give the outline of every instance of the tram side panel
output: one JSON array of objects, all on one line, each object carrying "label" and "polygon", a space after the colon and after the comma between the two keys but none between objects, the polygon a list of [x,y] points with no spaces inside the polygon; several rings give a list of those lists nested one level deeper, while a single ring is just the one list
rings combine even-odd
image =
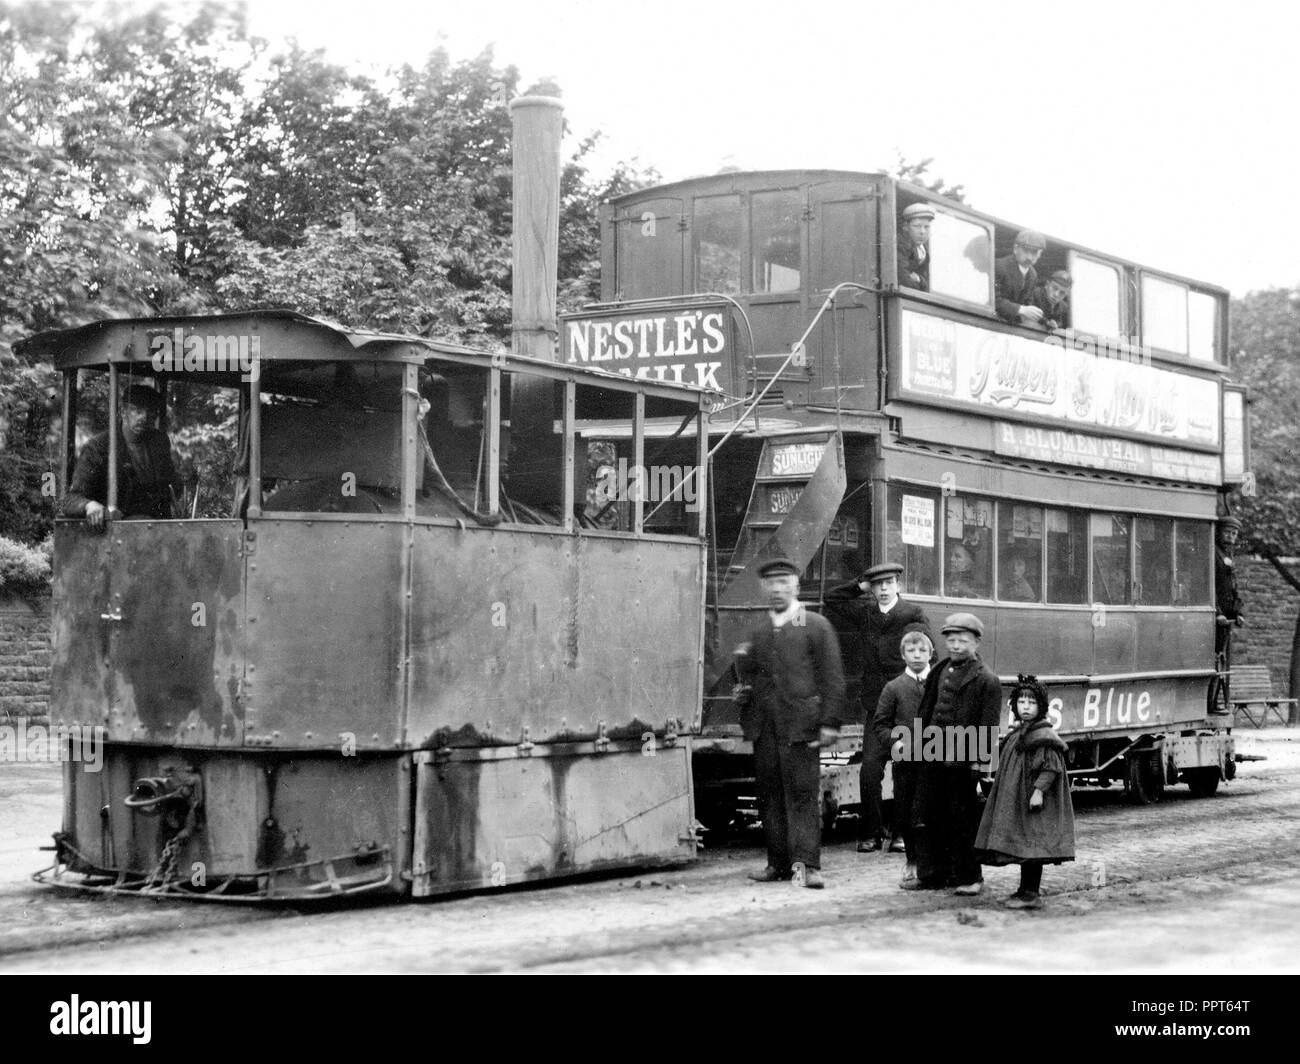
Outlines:
[{"label": "tram side panel", "polygon": [[422,525],[415,530],[412,596],[412,673],[408,735],[417,752],[413,884],[417,896],[650,862],[676,863],[694,857],[692,783],[684,729],[700,700],[701,544]]},{"label": "tram side panel", "polygon": [[118,521],[101,535],[78,523],[59,523],[56,533],[57,578],[52,606],[53,648],[52,720],[56,724],[102,726],[109,742],[164,743],[235,747],[243,741],[243,653],[244,599],[241,521],[178,522]]}]

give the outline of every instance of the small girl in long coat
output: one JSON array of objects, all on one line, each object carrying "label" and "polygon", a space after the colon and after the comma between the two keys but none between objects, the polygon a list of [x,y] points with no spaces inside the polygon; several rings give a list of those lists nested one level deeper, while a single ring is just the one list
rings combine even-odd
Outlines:
[{"label": "small girl in long coat", "polygon": [[1048,693],[1035,676],[1021,674],[1009,700],[1017,722],[1001,742],[996,777],[974,841],[978,858],[985,865],[1021,864],[1020,888],[1005,902],[1010,909],[1041,909],[1040,887],[1044,864],[1071,861],[1075,856],[1074,822],[1065,757],[1067,748],[1047,719]]}]

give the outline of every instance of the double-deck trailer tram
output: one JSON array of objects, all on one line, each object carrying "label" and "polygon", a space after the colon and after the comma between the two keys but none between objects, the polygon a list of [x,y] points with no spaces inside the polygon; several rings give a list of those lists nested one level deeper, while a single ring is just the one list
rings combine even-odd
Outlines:
[{"label": "double-deck trailer tram", "polygon": [[[1020,671],[1040,674],[1053,692],[1052,715],[1069,745],[1072,778],[1105,784],[1119,779],[1138,801],[1155,800],[1165,785],[1182,781],[1204,796],[1234,774],[1230,718],[1207,703],[1215,690],[1214,525],[1226,492],[1247,469],[1243,390],[1228,382],[1227,291],[1049,236],[1036,269],[1041,279],[1063,269],[1071,275],[1072,328],[1035,327],[998,317],[994,261],[1010,254],[1020,228],[881,174],[803,170],[722,174],[643,190],[608,202],[602,220],[602,303],[563,320],[561,354],[566,365],[599,365],[637,378],[714,386],[727,397],[710,419],[710,583],[705,682],[694,761],[699,814],[706,823],[725,823],[739,800],[754,794],[731,694],[731,653],[763,608],[754,562],[780,552],[803,566],[801,597],[811,605],[876,562],[903,563],[905,596],[924,605],[935,631],[949,611],[973,610],[986,624],[982,655],[1006,683]],[[927,281],[920,287],[897,267],[904,210],[916,203],[931,208]],[[857,800],[857,772],[841,770],[851,743],[824,764],[826,813]],[[848,676],[861,674],[857,633],[841,628]],[[690,441],[679,440],[664,451],[668,464],[689,460]]]}]

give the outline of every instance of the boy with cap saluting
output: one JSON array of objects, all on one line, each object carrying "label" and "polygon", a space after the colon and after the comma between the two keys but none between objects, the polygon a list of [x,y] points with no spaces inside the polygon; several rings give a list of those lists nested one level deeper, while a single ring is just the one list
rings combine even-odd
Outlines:
[{"label": "boy with cap saluting", "polygon": [[870,567],[861,578],[827,590],[825,597],[826,610],[837,618],[859,629],[863,639],[863,663],[859,718],[864,727],[864,746],[860,782],[859,852],[874,852],[882,848],[881,787],[884,765],[889,756],[889,744],[876,741],[871,724],[882,692],[887,683],[902,673],[906,667],[901,648],[902,637],[912,627],[930,636],[928,620],[920,606],[902,599],[899,582],[904,566],[888,562]]},{"label": "boy with cap saluting", "polygon": [[[978,762],[979,741],[960,744],[944,742],[941,759],[920,762],[913,808],[913,835],[917,843],[917,878],[899,884],[907,890],[940,889],[952,881],[958,895],[978,895],[983,883],[981,868],[973,847],[980,816],[974,788],[986,769]],[[995,743],[1002,700],[999,678],[982,662],[978,653],[984,625],[974,614],[962,612],[949,615],[942,628],[949,654],[928,675],[918,714],[923,730],[935,726],[952,735],[950,728],[985,729],[990,751]],[[973,739],[980,734],[973,729],[966,734]]]},{"label": "boy with cap saluting", "polygon": [[765,563],[758,569],[771,608],[746,643],[737,648],[735,666],[740,683],[741,723],[745,739],[753,742],[756,776],[768,861],[764,870],[750,874],[750,878],[763,883],[791,879],[796,885],[817,889],[825,886],[820,870],[820,748],[838,742],[844,683],[839,644],[832,625],[820,615],[808,612],[798,599],[799,571],[788,559],[778,558]]}]

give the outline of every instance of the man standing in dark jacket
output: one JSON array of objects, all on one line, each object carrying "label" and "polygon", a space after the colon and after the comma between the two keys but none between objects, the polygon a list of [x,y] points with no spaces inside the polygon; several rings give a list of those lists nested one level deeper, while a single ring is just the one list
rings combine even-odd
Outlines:
[{"label": "man standing in dark jacket", "polygon": [[906,666],[901,651],[901,639],[909,628],[915,628],[930,636],[928,621],[920,606],[904,601],[900,594],[899,579],[904,567],[896,563],[882,563],[867,570],[862,578],[828,590],[825,599],[827,611],[859,629],[863,637],[863,671],[861,689],[860,720],[864,727],[864,745],[860,781],[859,852],[873,852],[882,848],[881,787],[884,765],[889,755],[889,744],[876,741],[871,724],[882,692],[886,684],[903,672]]},{"label": "man standing in dark jacket", "polygon": [[944,734],[938,757],[925,756],[919,766],[913,813],[913,834],[917,842],[917,878],[900,884],[905,890],[938,889],[953,881],[959,895],[979,895],[983,883],[980,864],[973,848],[979,821],[979,808],[975,793],[979,778],[988,770],[980,761],[981,746],[991,752],[995,744],[1002,699],[999,678],[981,661],[978,651],[983,632],[982,622],[971,613],[954,613],[947,618],[942,630],[950,654],[929,673],[919,711],[924,734],[933,726]]},{"label": "man standing in dark jacket", "polygon": [[794,884],[816,889],[825,886],[820,870],[820,749],[838,742],[844,683],[838,640],[830,623],[818,614],[808,612],[798,600],[799,571],[789,560],[778,559],[765,563],[759,571],[770,606],[769,615],[753,631],[749,642],[736,649],[736,671],[742,685],[741,722],[745,739],[753,742],[757,783],[768,858],[767,867],[749,877],[765,883],[793,878]]},{"label": "man standing in dark jacket", "polygon": [[63,516],[85,517],[88,527],[102,531],[106,521],[118,516],[169,519],[173,512],[173,493],[181,487],[172,459],[169,438],[158,428],[164,404],[160,393],[140,385],[128,388],[119,405],[120,430],[117,441],[117,500],[113,510],[108,510],[109,433],[104,432],[88,440],[78,457],[73,475],[61,507]]},{"label": "man standing in dark jacket", "polygon": [[1228,653],[1232,627],[1243,624],[1242,604],[1237,588],[1235,567],[1232,555],[1242,526],[1240,520],[1233,516],[1219,517],[1215,557],[1216,630],[1216,655]]},{"label": "man standing in dark jacket", "polygon": [[1017,235],[1012,254],[998,259],[995,264],[995,302],[997,314],[1007,322],[1038,327],[1043,321],[1043,311],[1034,304],[1034,291],[1038,281],[1035,265],[1046,247],[1046,241],[1042,234],[1032,230],[1024,230]]}]

